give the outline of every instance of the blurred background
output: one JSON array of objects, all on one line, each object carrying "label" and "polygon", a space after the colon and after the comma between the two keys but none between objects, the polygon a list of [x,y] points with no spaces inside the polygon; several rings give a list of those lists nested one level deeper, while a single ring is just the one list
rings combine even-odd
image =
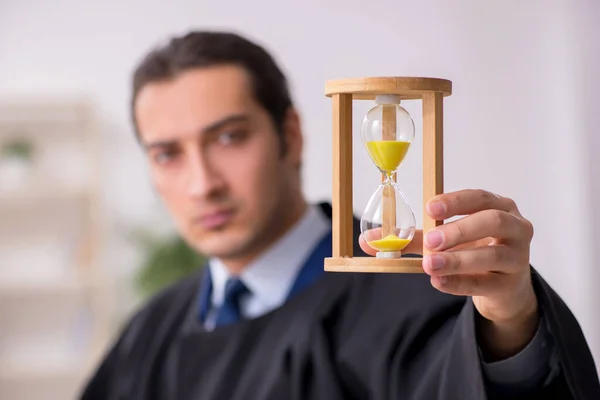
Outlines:
[{"label": "blurred background", "polygon": [[[596,154],[600,146],[598,100],[600,89],[600,3],[594,0],[477,1],[342,0],[289,2],[266,0],[223,2],[196,0],[160,1],[0,0],[0,399],[72,399],[132,311],[154,292],[202,265],[202,257],[190,251],[173,231],[173,226],[149,182],[145,160],[135,140],[129,118],[130,74],[143,53],[172,36],[193,29],[231,29],[259,42],[274,54],[288,75],[303,122],[306,139],[304,185],[310,201],[331,199],[331,102],[323,93],[327,79],[369,76],[432,76],[453,80],[453,95],[445,99],[445,189],[482,188],[513,198],[536,229],[532,250],[532,263],[572,309],[581,324],[596,360],[600,364],[600,269],[594,257],[595,237],[600,237],[600,163]],[[354,209],[359,216],[381,179],[355,134],[354,181]],[[398,181],[412,203],[418,222],[422,217],[420,136],[399,172]],[[357,130],[371,102],[354,102],[354,126]],[[420,102],[406,102],[405,106],[421,129]]]}]

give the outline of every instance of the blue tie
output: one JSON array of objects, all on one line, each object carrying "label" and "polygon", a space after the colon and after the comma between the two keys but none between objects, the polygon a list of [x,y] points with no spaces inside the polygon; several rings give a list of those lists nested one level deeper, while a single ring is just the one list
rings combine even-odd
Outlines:
[{"label": "blue tie", "polygon": [[224,302],[218,310],[215,320],[215,327],[227,325],[237,322],[241,319],[240,307],[239,305],[241,297],[250,291],[239,278],[230,278],[226,283],[225,287]]}]

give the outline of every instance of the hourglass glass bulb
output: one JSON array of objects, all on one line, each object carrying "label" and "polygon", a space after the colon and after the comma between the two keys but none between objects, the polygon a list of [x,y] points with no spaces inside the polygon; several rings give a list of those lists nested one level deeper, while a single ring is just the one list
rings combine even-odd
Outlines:
[{"label": "hourglass glass bulb", "polygon": [[381,172],[389,176],[395,172],[403,160],[415,136],[415,128],[413,119],[407,111],[400,104],[400,97],[396,95],[377,95],[376,100],[377,105],[368,111],[362,123],[361,134],[363,142],[372,160]]},{"label": "hourglass glass bulb", "polygon": [[362,216],[360,224],[363,238],[370,247],[377,251],[377,258],[395,258],[401,256],[401,252],[410,242],[414,237],[416,226],[415,216],[406,197],[397,184],[388,178],[371,197]]}]

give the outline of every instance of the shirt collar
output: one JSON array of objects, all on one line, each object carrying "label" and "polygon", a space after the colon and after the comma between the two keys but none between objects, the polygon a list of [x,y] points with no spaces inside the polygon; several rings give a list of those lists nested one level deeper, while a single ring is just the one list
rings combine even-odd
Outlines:
[{"label": "shirt collar", "polygon": [[[301,219],[269,248],[242,271],[240,278],[259,302],[268,310],[279,306],[284,302],[301,268],[317,244],[330,229],[330,222],[321,210],[315,205],[310,205]],[[225,284],[230,275],[225,266],[218,259],[214,258],[209,261],[209,266],[213,284],[212,301],[213,305],[220,305],[223,300]]]}]

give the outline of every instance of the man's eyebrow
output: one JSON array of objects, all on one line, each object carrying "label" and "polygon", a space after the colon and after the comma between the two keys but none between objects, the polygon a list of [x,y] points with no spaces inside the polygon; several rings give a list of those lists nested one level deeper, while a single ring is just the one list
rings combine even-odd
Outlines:
[{"label": "man's eyebrow", "polygon": [[[200,130],[199,135],[206,134],[217,131],[218,130],[230,123],[247,121],[250,117],[246,114],[234,114],[223,118],[207,126]],[[166,140],[164,141],[158,141],[146,143],[144,146],[147,151],[153,148],[168,147],[175,145],[177,141],[171,140]]]},{"label": "man's eyebrow", "polygon": [[204,133],[208,133],[219,130],[219,129],[228,124],[235,122],[243,122],[249,120],[249,116],[246,114],[233,114],[215,122],[212,124],[206,127],[201,131]]}]

